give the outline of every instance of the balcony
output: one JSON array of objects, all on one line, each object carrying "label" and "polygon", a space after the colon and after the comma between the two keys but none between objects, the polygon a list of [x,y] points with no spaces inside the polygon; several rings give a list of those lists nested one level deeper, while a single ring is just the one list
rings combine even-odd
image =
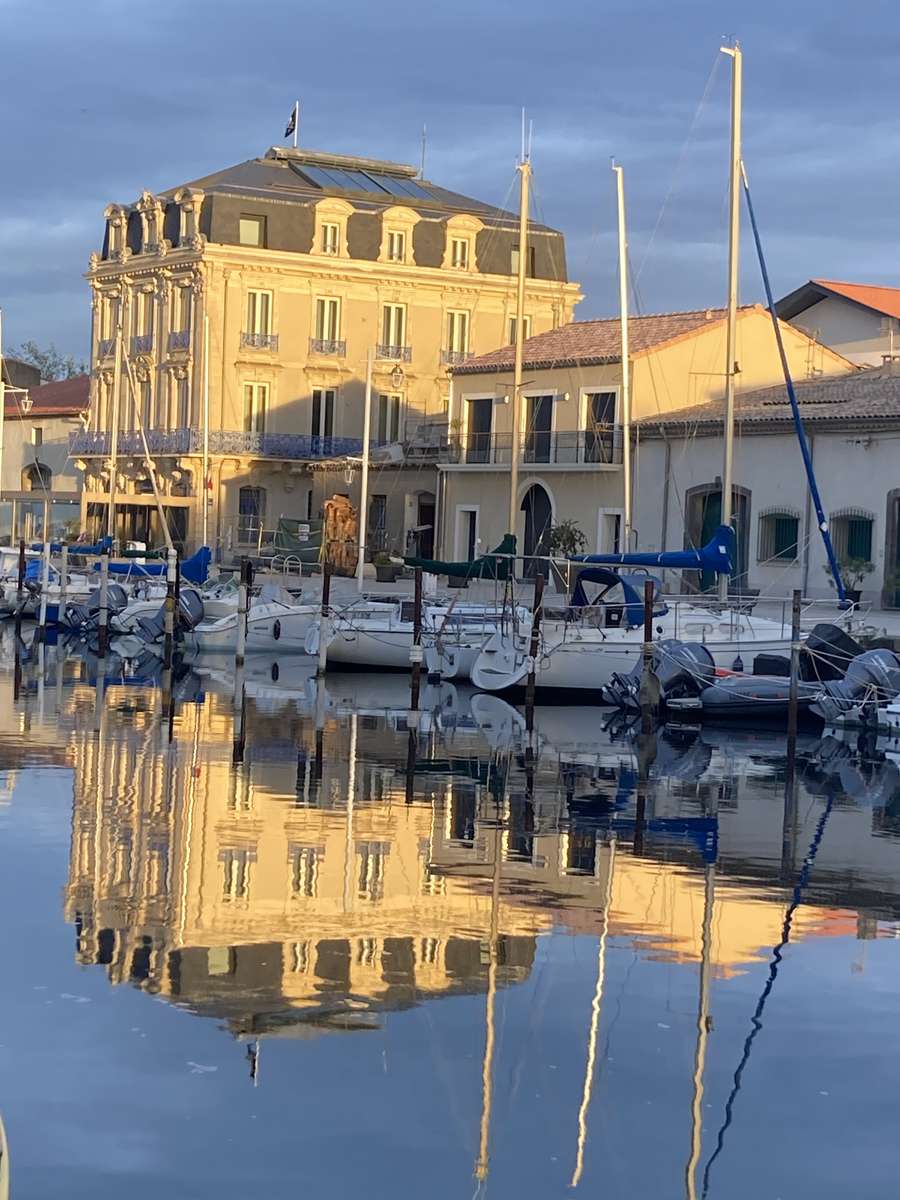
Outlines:
[{"label": "balcony", "polygon": [[344,357],[346,353],[346,340],[324,339],[310,337],[309,342],[309,353],[337,357]]},{"label": "balcony", "polygon": [[444,365],[458,366],[467,362],[473,357],[473,353],[467,350],[450,350],[446,349],[441,351],[441,360]]},{"label": "balcony", "polygon": [[240,336],[240,345],[242,349],[264,350],[273,352],[278,350],[278,335],[267,333],[258,333],[242,332]]},{"label": "balcony", "polygon": [[169,332],[167,344],[169,351],[184,350],[189,350],[191,339],[191,332],[188,328],[184,330],[174,331]]},{"label": "balcony", "polygon": [[132,337],[131,342],[131,355],[148,354],[153,350],[153,333],[145,333]]},{"label": "balcony", "polygon": [[101,359],[110,357],[114,354],[115,348],[115,338],[108,338],[99,340],[98,350],[98,354]]},{"label": "balcony", "polygon": [[408,346],[383,344],[376,344],[376,355],[377,359],[409,363],[411,360],[412,348]]},{"label": "balcony", "polygon": [[[209,450],[212,455],[229,455],[292,461],[313,461],[361,455],[363,442],[357,438],[218,430],[209,430]],[[147,446],[151,455],[158,456],[200,455],[203,451],[202,429],[183,428],[172,430],[146,430]],[[98,457],[109,458],[112,440],[110,431],[79,431],[69,435],[69,454],[83,458]],[[121,431],[117,439],[117,454],[122,456],[144,457],[144,443],[139,431]]]},{"label": "balcony", "polygon": [[[533,431],[518,438],[518,460],[522,465],[589,466],[621,466],[623,445],[620,426],[605,426],[587,431]],[[472,465],[510,466],[513,441],[510,433],[469,432],[465,439],[455,439],[448,445],[444,461]]]}]

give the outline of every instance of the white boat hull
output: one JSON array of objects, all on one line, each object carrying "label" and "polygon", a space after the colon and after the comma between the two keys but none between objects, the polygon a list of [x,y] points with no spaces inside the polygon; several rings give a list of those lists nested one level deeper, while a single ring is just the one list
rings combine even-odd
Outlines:
[{"label": "white boat hull", "polygon": [[[308,632],[319,613],[318,606],[308,605],[287,606],[280,604],[261,604],[251,608],[247,621],[246,649],[248,653],[264,651],[282,653],[303,653]],[[186,649],[195,653],[235,652],[237,643],[238,615],[236,611],[213,621],[203,621],[183,637]]]},{"label": "white boat hull", "polygon": [[[541,651],[535,663],[536,685],[548,689],[596,691],[608,686],[614,674],[630,673],[638,660],[644,642],[641,630],[558,628],[551,627],[542,632]],[[488,641],[472,668],[471,681],[482,690],[494,692],[522,685],[528,673],[527,632],[516,636],[497,634]],[[704,642],[718,668],[732,669],[739,659],[748,670],[759,653],[790,654],[790,636],[782,634],[780,625],[767,622],[753,630],[746,625],[738,635],[709,636]],[[660,637],[672,637],[672,631],[665,629]]]}]

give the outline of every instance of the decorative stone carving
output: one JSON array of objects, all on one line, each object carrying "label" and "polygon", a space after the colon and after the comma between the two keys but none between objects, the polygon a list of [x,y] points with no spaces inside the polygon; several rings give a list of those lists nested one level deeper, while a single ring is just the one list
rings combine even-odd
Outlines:
[{"label": "decorative stone carving", "polygon": [[128,255],[126,243],[127,213],[123,206],[111,203],[105,210],[104,215],[107,221],[108,229],[108,237],[107,250],[108,258],[113,261],[123,261]]},{"label": "decorative stone carving", "polygon": [[178,247],[182,249],[202,250],[206,243],[206,238],[200,233],[200,218],[204,194],[203,190],[186,187],[178,190],[175,194],[175,201],[180,207],[180,229]]},{"label": "decorative stone carving", "polygon": [[162,202],[146,190],[137,203],[136,208],[141,218],[142,228],[142,239],[141,254],[159,254],[162,240],[163,218],[163,209]]}]

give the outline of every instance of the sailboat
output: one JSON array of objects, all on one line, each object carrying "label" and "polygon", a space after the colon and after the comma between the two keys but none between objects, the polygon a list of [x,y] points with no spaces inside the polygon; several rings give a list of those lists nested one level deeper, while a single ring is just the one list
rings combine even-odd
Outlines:
[{"label": "sailboat", "polygon": [[[538,689],[598,691],[609,684],[613,674],[632,667],[644,638],[634,578],[613,569],[628,566],[712,570],[719,576],[719,605],[698,606],[688,600],[668,606],[656,595],[653,613],[653,637],[703,642],[718,668],[739,669],[749,655],[765,653],[788,654],[792,640],[788,623],[755,616],[738,606],[729,607],[728,583],[734,567],[735,540],[732,525],[734,413],[741,183],[743,183],[783,370],[811,495],[840,601],[844,604],[845,595],[819,494],[781,338],[741,156],[741,109],[742,53],[737,43],[722,50],[732,58],[730,189],[724,455],[722,491],[722,524],[709,545],[699,552],[631,553],[630,439],[626,432],[623,449],[625,489],[625,554],[575,556],[570,560],[584,565],[568,610],[555,619],[549,612],[541,624],[540,653],[532,664],[531,625],[509,627],[489,640],[472,667],[471,680],[483,690],[499,691],[520,686],[533,667]],[[623,373],[624,426],[629,420],[628,362],[627,251],[622,167],[615,166],[618,204],[621,350]],[[584,583],[595,585],[594,598],[586,597]]]}]

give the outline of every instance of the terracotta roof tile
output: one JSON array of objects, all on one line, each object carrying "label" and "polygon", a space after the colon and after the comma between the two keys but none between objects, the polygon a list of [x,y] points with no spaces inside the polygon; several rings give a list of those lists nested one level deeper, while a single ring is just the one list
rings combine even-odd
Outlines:
[{"label": "terracotta roof tile", "polygon": [[[529,369],[562,366],[587,365],[620,361],[620,322],[617,317],[597,320],[576,321],[525,340],[523,367]],[[653,348],[699,329],[724,320],[726,310],[717,308],[631,317],[629,321],[629,342],[630,356],[643,353]],[[510,370],[514,364],[514,347],[510,345],[481,355],[452,370],[454,375]],[[742,306],[742,312],[759,306]]]},{"label": "terracotta roof tile", "polygon": [[[900,422],[900,365],[895,364],[832,377],[795,381],[795,391],[804,422],[829,423],[852,422]],[[735,398],[736,423],[743,427],[763,426],[792,423],[792,414],[784,384],[740,393]],[[636,422],[644,435],[680,427],[714,430],[721,427],[724,417],[724,400],[719,400],[667,413],[662,416],[646,417]]]},{"label": "terracotta roof tile", "polygon": [[[32,406],[27,416],[31,418],[39,416],[75,416],[88,409],[89,405],[90,381],[89,375],[78,375],[69,379],[50,382],[28,391]],[[26,415],[21,412],[21,397],[15,394],[7,396],[5,406],[6,418],[13,418]]]},{"label": "terracotta roof tile", "polygon": [[871,285],[821,279],[813,279],[810,283],[888,316],[900,318],[900,288],[877,285]]}]

